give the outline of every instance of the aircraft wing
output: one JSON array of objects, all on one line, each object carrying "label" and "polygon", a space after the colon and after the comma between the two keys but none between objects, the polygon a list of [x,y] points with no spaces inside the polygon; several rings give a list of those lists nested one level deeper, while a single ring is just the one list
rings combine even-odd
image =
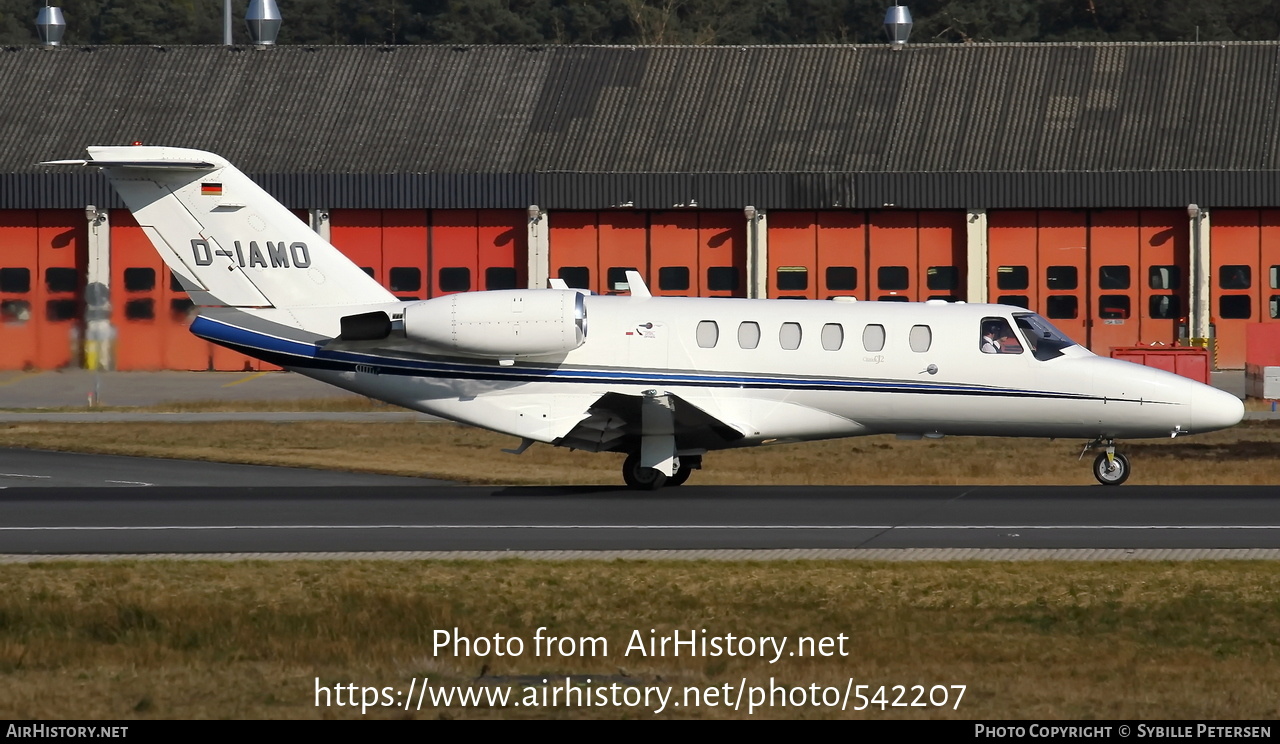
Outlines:
[{"label": "aircraft wing", "polygon": [[[643,434],[670,433],[674,435],[677,450],[718,449],[743,438],[742,432],[675,394],[668,393],[655,396],[630,395],[618,393],[606,393],[589,406],[586,416],[552,444],[590,451],[618,451],[630,449]],[[645,430],[644,407],[654,405],[669,408],[671,432],[654,432]]]}]

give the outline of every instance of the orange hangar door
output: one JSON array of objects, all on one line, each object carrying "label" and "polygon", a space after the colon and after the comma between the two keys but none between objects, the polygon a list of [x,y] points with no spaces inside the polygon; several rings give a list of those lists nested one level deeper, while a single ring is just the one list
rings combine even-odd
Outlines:
[{"label": "orange hangar door", "polygon": [[38,369],[40,356],[39,349],[40,323],[35,312],[37,300],[33,287],[39,280],[38,265],[39,245],[37,213],[33,210],[0,210],[0,368],[7,370]]},{"label": "orange hangar door", "polygon": [[1106,210],[1091,212],[1089,250],[1091,271],[1089,278],[1093,313],[1089,343],[1091,350],[1106,357],[1112,348],[1139,344],[1140,335],[1139,287],[1145,277],[1141,277],[1139,212],[1132,210]]}]

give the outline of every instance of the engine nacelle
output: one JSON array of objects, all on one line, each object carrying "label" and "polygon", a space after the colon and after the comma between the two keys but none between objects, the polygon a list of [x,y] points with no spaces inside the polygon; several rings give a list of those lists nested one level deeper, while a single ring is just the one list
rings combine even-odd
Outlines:
[{"label": "engine nacelle", "polygon": [[407,338],[441,349],[471,356],[505,359],[566,353],[580,347],[586,339],[587,325],[584,295],[578,291],[548,289],[544,290],[500,290],[454,294],[405,306],[403,322]]}]

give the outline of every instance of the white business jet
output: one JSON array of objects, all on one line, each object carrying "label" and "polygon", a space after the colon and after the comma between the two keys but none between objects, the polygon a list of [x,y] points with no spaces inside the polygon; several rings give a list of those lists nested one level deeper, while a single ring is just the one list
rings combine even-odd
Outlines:
[{"label": "white business jet", "polygon": [[516,455],[536,442],[585,450],[627,453],[622,478],[635,489],[682,484],[710,450],[886,433],[912,438],[966,435],[1077,437],[1102,450],[1093,466],[1103,484],[1118,485],[1130,477],[1130,461],[1114,449],[1117,438],[1173,437],[1229,427],[1242,420],[1243,403],[1232,395],[1171,373],[1094,355],[1063,335],[1041,316],[1013,306],[935,302],[909,303],[651,297],[638,273],[629,272],[630,296],[600,296],[556,282],[548,289],[483,291],[401,302],[223,158],[189,148],[89,147],[90,160],[52,162],[102,168],[165,261],[202,310],[190,330],[202,338],[365,396],[522,439]]}]

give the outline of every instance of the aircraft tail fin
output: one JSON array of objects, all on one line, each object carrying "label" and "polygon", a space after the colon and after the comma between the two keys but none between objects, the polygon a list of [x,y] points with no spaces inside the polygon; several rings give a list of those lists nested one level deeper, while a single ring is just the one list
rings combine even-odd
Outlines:
[{"label": "aircraft tail fin", "polygon": [[373,304],[397,301],[393,295],[225,159],[208,152],[179,148],[132,146],[126,147],[89,147],[90,161],[52,161],[49,165],[82,165],[102,168],[159,253],[198,305],[221,305],[235,307],[295,307]]}]

